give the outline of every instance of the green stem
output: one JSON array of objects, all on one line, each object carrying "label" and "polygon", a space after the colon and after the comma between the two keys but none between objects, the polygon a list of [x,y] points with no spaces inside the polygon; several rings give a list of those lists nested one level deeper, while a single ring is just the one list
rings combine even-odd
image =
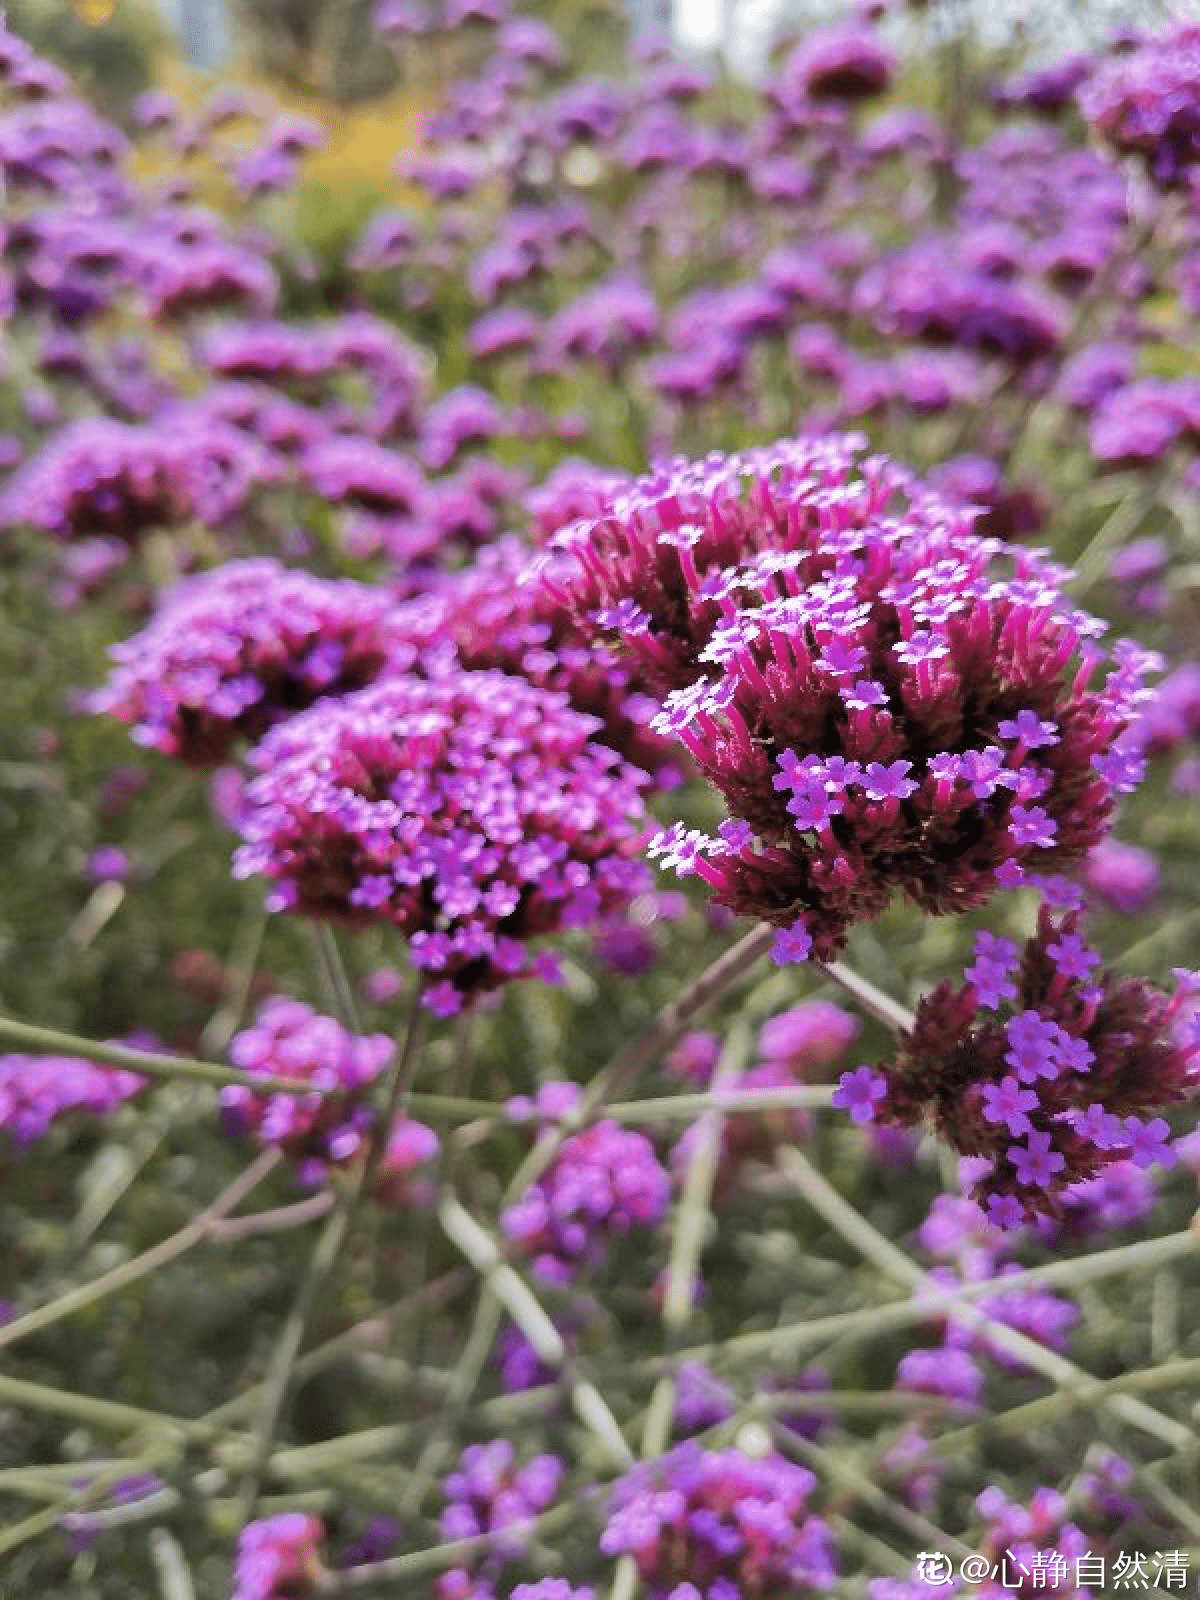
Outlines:
[{"label": "green stem", "polygon": [[[569,1367],[568,1353],[561,1335],[527,1284],[503,1258],[494,1240],[467,1211],[452,1193],[445,1194],[439,1206],[439,1218],[446,1234],[480,1275],[545,1364],[561,1371]],[[632,1455],[615,1418],[593,1383],[574,1377],[571,1381],[572,1402],[581,1421],[594,1433],[608,1455],[621,1469],[632,1464]]]},{"label": "green stem", "polygon": [[[935,1287],[936,1282],[847,1203],[798,1149],[789,1148],[780,1152],[779,1165],[793,1184],[819,1214],[870,1261],[893,1278],[912,1287]],[[1098,1381],[1090,1374],[1043,1345],[972,1306],[954,1302],[946,1312],[954,1321],[985,1335],[989,1343],[1015,1357],[1058,1386],[1089,1394]],[[1177,1449],[1194,1440],[1192,1430],[1130,1396],[1118,1393],[1105,1396],[1102,1389],[1097,1398],[1116,1418]],[[1007,1292],[1013,1280],[1000,1280]],[[1190,1237],[1191,1250],[1196,1250],[1197,1241]]]},{"label": "green stem", "polygon": [[0,1039],[42,1054],[76,1056],[91,1061],[123,1068],[151,1078],[194,1080],[215,1086],[240,1085],[259,1093],[271,1092],[314,1094],[312,1083],[302,1080],[248,1073],[232,1067],[187,1058],[136,1050],[120,1045],[91,1040],[77,1035],[0,1016]]},{"label": "green stem", "polygon": [[[696,1274],[711,1216],[711,1196],[717,1174],[725,1125],[724,1114],[714,1111],[706,1114],[688,1161],[670,1250],[661,1317],[669,1356],[682,1342],[682,1336],[693,1316]],[[661,1376],[650,1404],[642,1440],[642,1456],[650,1459],[663,1453],[669,1441],[676,1397],[676,1381],[672,1371]],[[712,1080],[714,1098],[741,1076],[751,1049],[751,1033],[744,1019],[737,1020],[729,1032]]]},{"label": "green stem", "polygon": [[178,1257],[210,1237],[216,1227],[282,1160],[279,1150],[271,1149],[261,1153],[214,1201],[183,1228],[143,1253],[54,1300],[0,1327],[0,1348],[11,1345],[117,1292]]},{"label": "green stem", "polygon": [[170,1533],[161,1528],[154,1528],[148,1538],[149,1551],[158,1576],[162,1600],[195,1600],[195,1589],[190,1570],[182,1548]]},{"label": "green stem", "polygon": [[841,962],[825,963],[817,962],[818,969],[847,992],[870,1014],[894,1032],[907,1033],[914,1027],[916,1019],[912,1012],[894,1000],[868,980]]},{"label": "green stem", "polygon": [[[444,1570],[487,1553],[494,1537],[486,1535],[446,1542],[381,1561],[353,1567],[340,1572],[325,1571],[314,1583],[317,1595],[345,1595],[376,1584],[393,1583],[398,1579]],[[533,1539],[558,1531],[578,1516],[578,1506],[573,1502],[559,1505],[528,1523],[528,1535]]]},{"label": "green stem", "polygon": [[711,1091],[612,1103],[605,1108],[604,1115],[614,1121],[626,1124],[650,1123],[680,1119],[690,1121],[709,1112],[726,1114],[767,1112],[781,1110],[830,1107],[835,1085],[789,1085],[787,1086],[747,1089],[714,1087]]},{"label": "green stem", "polygon": [[382,1111],[374,1128],[366,1157],[352,1181],[344,1188],[316,1243],[302,1284],[276,1344],[264,1383],[254,1428],[256,1445],[239,1494],[239,1524],[244,1525],[252,1516],[278,1422],[308,1326],[324,1288],[331,1277],[365,1196],[369,1193],[381,1163],[396,1112],[411,1087],[417,1065],[422,1019],[421,984],[415,985],[403,1041],[385,1082]]},{"label": "green stem", "polygon": [[308,928],[322,982],[328,993],[329,1000],[343,1025],[357,1036],[363,1034],[363,1026],[356,998],[332,927],[328,923],[310,923]]}]

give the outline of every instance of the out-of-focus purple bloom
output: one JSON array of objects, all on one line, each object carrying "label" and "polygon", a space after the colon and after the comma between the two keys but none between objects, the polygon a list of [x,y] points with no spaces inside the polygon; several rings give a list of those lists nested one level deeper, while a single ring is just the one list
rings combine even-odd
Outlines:
[{"label": "out-of-focus purple bloom", "polygon": [[322,579],[263,558],[229,563],[209,573],[184,580],[166,593],[147,628],[110,651],[117,664],[106,686],[91,697],[90,707],[132,725],[134,741],[198,767],[223,763],[237,739],[254,740],[276,723],[326,695],[340,695],[370,683],[389,660],[399,667],[411,663],[413,648],[389,633],[388,620],[396,607],[389,594],[349,580]]},{"label": "out-of-focus purple bloom", "polygon": [[605,1555],[631,1555],[651,1600],[688,1600],[703,1593],[724,1600],[758,1589],[763,1593],[827,1592],[837,1579],[837,1554],[827,1524],[805,1510],[815,1480],[812,1473],[774,1453],[755,1460],[735,1449],[708,1453],[689,1440],[655,1461],[634,1467],[613,1489],[607,1525],[599,1542]]},{"label": "out-of-focus purple bloom", "polygon": [[1095,846],[1086,860],[1083,875],[1088,886],[1100,899],[1126,915],[1139,915],[1153,902],[1159,890],[1161,873],[1157,859],[1151,852],[1141,847],[1109,839]]},{"label": "out-of-focus purple bloom", "polygon": [[564,1141],[548,1170],[523,1198],[501,1215],[502,1229],[531,1258],[534,1272],[552,1282],[567,1282],[583,1264],[599,1255],[607,1239],[622,1235],[635,1227],[654,1227],[664,1216],[671,1188],[668,1176],[646,1137],[605,1120]]},{"label": "out-of-focus purple bloom", "polygon": [[1103,61],[1079,90],[1077,100],[1084,119],[1120,153],[1141,157],[1152,180],[1164,188],[1183,186],[1200,160],[1200,27],[1184,22],[1163,35],[1143,38],[1133,50]]},{"label": "out-of-focus purple bloom", "polygon": [[528,1524],[554,1501],[564,1472],[563,1462],[555,1455],[540,1455],[518,1467],[513,1447],[507,1440],[498,1439],[465,1447],[456,1470],[442,1481],[448,1504],[439,1519],[443,1538],[448,1541],[487,1535],[493,1551],[504,1560],[521,1554],[526,1546]]},{"label": "out-of-focus purple bloom", "polygon": [[303,1512],[286,1512],[271,1517],[249,1522],[239,1536],[234,1568],[234,1587],[231,1600],[285,1600],[308,1587],[309,1580],[315,1580],[322,1571],[318,1550],[326,1534],[320,1518]]}]

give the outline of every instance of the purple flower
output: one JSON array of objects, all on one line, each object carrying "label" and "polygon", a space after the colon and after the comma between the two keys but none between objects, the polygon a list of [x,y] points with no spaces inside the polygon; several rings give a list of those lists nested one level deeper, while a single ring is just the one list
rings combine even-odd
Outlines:
[{"label": "purple flower", "polygon": [[1164,1119],[1156,1118],[1147,1123],[1136,1117],[1125,1118],[1124,1126],[1129,1144],[1128,1157],[1136,1167],[1145,1168],[1155,1164],[1169,1167],[1175,1164],[1177,1157],[1169,1142],[1170,1128]]},{"label": "purple flower", "polygon": [[982,1114],[985,1120],[1004,1124],[1010,1134],[1016,1137],[1031,1131],[1032,1127],[1027,1112],[1037,1107],[1039,1102],[1037,1093],[1032,1090],[1022,1088],[1019,1079],[1010,1075],[997,1084],[986,1084],[983,1088],[984,1107]]},{"label": "purple flower", "polygon": [[906,776],[912,768],[912,762],[905,760],[898,760],[886,766],[876,762],[867,763],[862,785],[869,800],[882,801],[893,798],[900,800],[908,799],[919,787],[917,782]]},{"label": "purple flower", "polygon": [[827,1525],[806,1512],[806,1502],[816,1482],[812,1473],[774,1453],[755,1460],[734,1449],[710,1453],[689,1440],[655,1461],[637,1466],[615,1485],[600,1546],[607,1556],[631,1555],[651,1600],[687,1600],[702,1593],[714,1600],[730,1600],[755,1588],[764,1594],[826,1592],[837,1580],[837,1557]]},{"label": "purple flower", "polygon": [[645,776],[590,739],[596,722],[569,709],[563,698],[501,673],[448,671],[433,681],[398,676],[336,701],[324,701],[271,731],[250,756],[258,775],[248,784],[238,827],[244,840],[233,865],[239,878],[261,873],[273,881],[270,905],[358,925],[388,921],[410,940],[412,962],[436,985],[451,983],[465,999],[537,969],[527,941],[586,925],[626,904],[646,883],[645,867],[629,858],[637,838]]},{"label": "purple flower", "polygon": [[1051,1148],[1051,1134],[1030,1132],[1026,1146],[1014,1145],[1009,1147],[1007,1153],[1012,1163],[1017,1182],[1025,1187],[1044,1189],[1050,1187],[1055,1175],[1066,1167],[1065,1157],[1058,1151]]},{"label": "purple flower", "polygon": [[448,1502],[441,1516],[441,1532],[448,1541],[488,1534],[494,1551],[505,1560],[521,1554],[527,1541],[526,1526],[555,1500],[564,1470],[562,1461],[554,1455],[537,1455],[522,1466],[517,1466],[514,1449],[507,1440],[499,1439],[483,1444],[468,1445],[462,1453],[457,1469],[442,1482]]},{"label": "purple flower", "polygon": [[[147,1080],[136,1073],[75,1058],[0,1054],[0,1128],[5,1128],[16,1147],[21,1149],[43,1137],[55,1120],[69,1113],[82,1111],[94,1116],[106,1116],[145,1087]],[[129,1040],[127,1046],[136,1049],[141,1041]]]},{"label": "purple flower", "polygon": [[322,697],[362,687],[376,677],[390,656],[398,666],[412,661],[413,649],[388,631],[395,603],[387,593],[352,581],[321,579],[262,558],[237,562],[185,580],[166,592],[145,630],[109,651],[117,665],[105,687],[90,698],[90,707],[132,725],[134,740],[197,767],[214,767],[227,759],[236,739],[255,740],[271,726]]},{"label": "purple flower", "polygon": [[[972,981],[959,988],[945,982],[917,1005],[915,1022],[895,1060],[881,1067],[887,1090],[874,1109],[878,1123],[907,1125],[931,1119],[939,1134],[963,1156],[979,1159],[969,1178],[971,1196],[999,1227],[1037,1219],[1055,1221],[1088,1214],[1087,1187],[1117,1165],[1136,1175],[1138,1164],[1172,1163],[1166,1119],[1148,1114],[1189,1097],[1200,1084],[1200,1039],[1179,1024],[1189,1002],[1186,985],[1168,996],[1142,980],[1093,973],[1093,955],[1082,938],[1082,913],[1042,906],[1036,935],[1026,943],[1018,971],[1021,1008],[1011,1015],[988,1014]],[[1114,1180],[1114,1218],[1122,1217],[1121,1185]],[[979,959],[995,954],[995,944],[980,945]]]},{"label": "purple flower", "polygon": [[239,1536],[234,1569],[234,1587],[231,1600],[284,1600],[321,1571],[318,1548],[325,1536],[324,1524],[315,1516],[299,1512],[287,1512],[247,1523]]},{"label": "purple flower", "polygon": [[1084,879],[1089,889],[1100,899],[1126,915],[1136,915],[1146,910],[1153,902],[1159,891],[1161,875],[1157,859],[1151,852],[1140,847],[1109,839],[1095,846],[1087,858],[1084,869]]},{"label": "purple flower", "polygon": [[806,1001],[777,1014],[764,1023],[759,1034],[758,1047],[760,1055],[767,1060],[784,1063],[798,1075],[816,1073],[832,1065],[859,1033],[861,1025],[858,1019],[833,1002],[818,999]]},{"label": "purple flower", "polygon": [[550,1281],[563,1282],[575,1275],[581,1265],[601,1255],[605,1241],[639,1227],[655,1227],[665,1214],[671,1183],[647,1138],[605,1120],[565,1140],[548,1169],[519,1202],[503,1213],[500,1226],[532,1261],[536,1272]]},{"label": "purple flower", "polygon": [[[541,565],[542,582],[588,638],[602,639],[630,665],[632,679],[667,705],[654,727],[676,738],[750,833],[723,851],[693,849],[682,866],[705,878],[721,905],[784,929],[803,919],[819,959],[836,959],[851,924],[877,916],[898,888],[934,915],[980,906],[996,888],[1020,883],[1034,860],[1051,872],[1075,864],[1105,833],[1118,789],[1136,777],[1118,742],[1142,702],[1139,676],[1151,663],[1116,650],[1106,685],[1087,689],[1099,625],[1061,595],[1062,571],[1034,552],[1017,551],[1009,576],[993,570],[1000,546],[972,533],[969,514],[935,500],[898,466],[877,458],[858,468],[855,440],[817,438],[702,462],[670,461],[558,535]],[[636,605],[637,627],[614,627],[620,605]]]},{"label": "purple flower", "polygon": [[984,1374],[965,1350],[944,1347],[935,1349],[919,1349],[911,1351],[899,1362],[895,1387],[901,1391],[939,1396],[965,1406],[974,1407],[980,1403],[984,1389]]},{"label": "purple flower", "polygon": [[813,947],[813,939],[803,921],[798,921],[789,928],[780,929],[776,932],[771,951],[772,961],[778,966],[807,961]]},{"label": "purple flower", "polygon": [[832,1105],[849,1112],[853,1121],[861,1125],[874,1121],[876,1105],[886,1097],[888,1088],[887,1081],[883,1074],[868,1065],[864,1065],[852,1071],[843,1074],[832,1096]]},{"label": "purple flower", "polygon": [[1162,36],[1139,39],[1133,50],[1101,63],[1078,91],[1078,103],[1085,120],[1120,153],[1140,156],[1152,180],[1164,188],[1182,187],[1200,160],[1200,29],[1193,24],[1180,24]]}]

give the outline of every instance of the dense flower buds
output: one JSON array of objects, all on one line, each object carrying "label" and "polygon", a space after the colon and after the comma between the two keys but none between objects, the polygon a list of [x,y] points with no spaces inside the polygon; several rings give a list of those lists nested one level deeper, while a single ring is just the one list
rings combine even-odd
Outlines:
[{"label": "dense flower buds", "polygon": [[1008,940],[982,932],[963,987],[944,982],[918,1005],[914,1028],[903,1037],[898,1057],[881,1071],[865,1067],[844,1076],[835,1100],[859,1120],[911,1124],[928,1117],[938,1134],[963,1155],[985,1158],[972,1190],[994,1224],[1009,1228],[1040,1215],[1061,1216],[1069,1187],[1095,1177],[1111,1164],[1131,1160],[1137,1167],[1174,1163],[1167,1122],[1153,1112],[1189,1097],[1200,1085],[1200,1045],[1194,1020],[1185,1016],[1191,977],[1170,997],[1143,981],[1100,970],[1101,957],[1084,942],[1079,914],[1042,909],[1037,932],[1021,952]]},{"label": "dense flower buds", "polygon": [[357,924],[389,921],[409,939],[411,960],[429,979],[425,1004],[444,1015],[458,1011],[466,997],[545,969],[526,949],[530,939],[584,925],[625,902],[646,885],[645,868],[628,857],[637,840],[644,775],[624,765],[613,751],[590,740],[597,723],[568,709],[563,698],[501,674],[451,672],[433,682],[407,677],[384,681],[341,700],[323,702],[270,732],[250,757],[258,774],[247,787],[233,872],[241,878],[260,873],[274,881],[269,906]]},{"label": "dense flower buds", "polygon": [[852,923],[878,916],[897,890],[934,915],[983,905],[993,891],[1078,862],[1105,834],[1116,796],[1140,780],[1141,760],[1120,739],[1143,695],[1142,677],[1158,660],[1128,643],[1116,645],[1106,683],[1088,688],[1104,655],[1092,641],[1105,625],[1070,605],[1060,591],[1064,570],[971,532],[971,516],[924,494],[895,465],[874,458],[855,471],[852,441],[827,440],[672,466],[613,499],[609,513],[567,529],[558,540],[567,574],[551,569],[547,579],[597,632],[614,634],[645,680],[668,699],[653,728],[678,737],[725,800],[731,816],[714,837],[675,825],[652,848],[679,872],[703,875],[720,903],[783,928],[777,959],[836,956]]},{"label": "dense flower buds", "polygon": [[117,664],[106,686],[92,697],[91,707],[132,725],[134,740],[199,768],[224,762],[237,739],[255,740],[271,726],[323,697],[361,688],[375,678],[390,655],[406,664],[413,651],[393,639],[386,623],[395,606],[388,593],[348,580],[322,579],[263,558],[230,563],[209,573],[184,580],[166,593],[145,630],[109,651]]},{"label": "dense flower buds", "polygon": [[261,1007],[253,1026],[236,1034],[229,1046],[232,1064],[248,1072],[308,1080],[314,1089],[310,1096],[273,1093],[259,1096],[243,1085],[229,1085],[221,1090],[220,1103],[226,1120],[242,1131],[253,1131],[263,1143],[278,1145],[291,1158],[302,1162],[307,1176],[319,1179],[326,1162],[344,1162],[363,1149],[371,1115],[363,1102],[363,1091],[387,1066],[395,1050],[390,1037],[380,1034],[360,1038],[348,1033],[331,1017],[318,1015],[302,1002],[276,995]]},{"label": "dense flower buds", "polygon": [[1140,156],[1151,178],[1164,189],[1184,185],[1200,161],[1200,29],[1193,24],[1180,26],[1163,37],[1146,39],[1133,50],[1099,66],[1078,93],[1078,102],[1085,119],[1120,153]]},{"label": "dense flower buds", "polygon": [[264,452],[242,433],[217,421],[180,416],[174,426],[163,428],[137,427],[104,418],[88,418],[68,425],[11,479],[0,502],[0,526],[29,525],[66,540],[104,535],[132,543],[153,529],[174,527],[193,520],[217,528],[239,509],[257,483],[268,480],[274,472]]},{"label": "dense flower buds", "polygon": [[521,1200],[502,1215],[502,1228],[532,1259],[534,1271],[548,1281],[565,1282],[583,1265],[601,1255],[605,1240],[622,1235],[635,1226],[654,1227],[665,1214],[670,1192],[670,1182],[647,1137],[605,1120],[564,1141],[549,1169]]},{"label": "dense flower buds", "polygon": [[516,1465],[514,1448],[507,1440],[498,1439],[465,1447],[456,1470],[442,1482],[448,1503],[441,1517],[441,1531],[447,1542],[489,1534],[493,1552],[504,1559],[519,1554],[527,1541],[527,1525],[554,1501],[563,1475],[563,1464],[556,1455],[540,1454],[522,1466]]},{"label": "dense flower buds", "polygon": [[92,1115],[107,1115],[146,1086],[146,1080],[134,1072],[100,1065],[74,1057],[0,1055],[0,1125],[19,1149],[43,1137],[58,1117],[81,1110]]},{"label": "dense flower buds", "polygon": [[635,1467],[615,1488],[601,1546],[606,1555],[632,1555],[651,1600],[692,1600],[692,1596],[754,1596],[761,1600],[784,1600],[801,1592],[828,1592],[837,1579],[837,1558],[826,1523],[806,1512],[806,1502],[816,1482],[812,1473],[774,1453],[756,1460],[735,1449],[709,1453],[689,1441],[654,1462]]},{"label": "dense flower buds", "polygon": [[287,1512],[248,1523],[240,1534],[234,1569],[234,1588],[231,1600],[289,1600],[311,1593],[311,1583],[322,1571],[317,1549],[324,1538],[324,1527],[320,1519],[307,1513]]}]

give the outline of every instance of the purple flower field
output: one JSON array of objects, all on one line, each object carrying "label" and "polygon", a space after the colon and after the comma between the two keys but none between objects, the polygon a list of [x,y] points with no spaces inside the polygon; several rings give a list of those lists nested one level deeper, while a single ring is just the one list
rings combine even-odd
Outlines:
[{"label": "purple flower field", "polygon": [[609,17],[602,50],[580,7],[491,0],[379,0],[369,36],[426,108],[367,202],[314,230],[309,169],[330,128],[232,83],[190,100],[155,88],[103,112],[0,18],[0,846],[0,1599],[306,1600],[359,1594],[409,1600],[875,1600],[1200,1590],[1200,345],[1200,24],[1169,21],[1050,61],[939,29],[940,6],[884,1],[779,37],[753,83]]}]

